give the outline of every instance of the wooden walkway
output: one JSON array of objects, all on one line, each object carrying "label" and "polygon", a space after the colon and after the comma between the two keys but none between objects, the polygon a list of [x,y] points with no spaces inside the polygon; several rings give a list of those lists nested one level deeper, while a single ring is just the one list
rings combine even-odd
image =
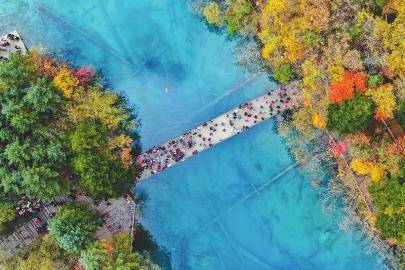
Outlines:
[{"label": "wooden walkway", "polygon": [[[125,231],[131,234],[133,229],[136,206],[135,202],[129,197],[127,199],[122,197],[118,199],[111,199],[107,201],[103,201],[96,205],[90,197],[84,196],[78,196],[75,201],[86,203],[102,217],[104,222],[96,234],[96,239],[103,239],[111,237],[114,234],[120,232]],[[45,228],[49,220],[56,212],[58,208],[50,204],[46,204],[36,216],[38,219],[33,219],[21,225],[16,227],[13,233],[9,235],[0,237],[0,243],[3,249],[7,251],[11,254],[15,254],[21,248],[29,245],[36,236],[41,233],[37,231],[42,227]],[[62,204],[67,202],[74,201],[69,196],[62,196],[54,199],[57,204]]]},{"label": "wooden walkway", "polygon": [[405,135],[404,131],[398,122],[395,118],[393,118],[385,121],[383,121],[383,122],[388,131],[388,132],[394,140],[395,140]]},{"label": "wooden walkway", "polygon": [[138,176],[138,180],[143,180],[172,166],[191,157],[200,152],[212,147],[221,142],[234,136],[279,114],[300,104],[299,90],[292,84],[285,87],[281,87],[274,90],[245,103],[221,115],[216,118],[197,127],[178,137],[159,146],[153,147],[141,155],[137,157],[137,165],[143,168],[142,173]]}]

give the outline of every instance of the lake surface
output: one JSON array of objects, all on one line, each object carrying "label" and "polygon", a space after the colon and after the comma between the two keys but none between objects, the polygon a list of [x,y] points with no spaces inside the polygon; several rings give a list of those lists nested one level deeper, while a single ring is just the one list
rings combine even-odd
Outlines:
[{"label": "lake surface", "polygon": [[[322,213],[318,192],[310,186],[311,176],[302,173],[288,154],[280,137],[275,134],[273,121],[268,121],[188,160],[140,184],[134,192],[147,194],[141,222],[152,234],[158,243],[167,249],[173,269],[351,269],[385,269],[381,259],[370,251],[368,240],[357,233],[338,229],[343,216],[339,210],[329,215]],[[77,64],[91,64],[103,71],[109,84],[114,88],[125,93],[138,108],[141,125],[142,145],[144,149],[164,142],[266,91],[274,89],[275,85],[265,74],[257,75],[253,81],[245,82],[255,74],[244,71],[236,65],[232,49],[235,43],[224,36],[209,31],[203,21],[191,14],[183,0],[74,0],[48,0],[44,1],[16,0],[0,0],[0,30],[4,32],[16,29],[22,34],[29,46],[42,44]]]}]

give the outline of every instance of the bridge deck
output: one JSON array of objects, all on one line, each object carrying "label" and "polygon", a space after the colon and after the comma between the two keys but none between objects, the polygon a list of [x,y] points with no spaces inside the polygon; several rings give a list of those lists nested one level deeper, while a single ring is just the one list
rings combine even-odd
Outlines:
[{"label": "bridge deck", "polygon": [[290,84],[290,86],[277,88],[276,90],[267,93],[241,105],[240,106],[225,113],[210,121],[205,123],[174,139],[159,146],[153,147],[137,158],[137,163],[144,169],[138,178],[140,180],[145,179],[195,155],[196,154],[209,148],[274,116],[299,104],[298,90]]}]

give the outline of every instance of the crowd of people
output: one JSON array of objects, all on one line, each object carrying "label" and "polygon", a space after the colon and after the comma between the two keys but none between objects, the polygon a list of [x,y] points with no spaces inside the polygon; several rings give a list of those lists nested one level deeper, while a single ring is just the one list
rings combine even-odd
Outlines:
[{"label": "crowd of people", "polygon": [[37,213],[41,210],[42,206],[42,205],[41,201],[35,198],[31,198],[27,196],[23,195],[25,196],[22,196],[20,201],[16,207],[16,213],[21,216],[27,216],[32,213]]},{"label": "crowd of people", "polygon": [[25,48],[20,37],[16,34],[10,33],[0,38],[0,60],[7,61],[10,54],[11,53],[18,52],[22,52]]},{"label": "crowd of people", "polygon": [[251,101],[247,102],[232,110],[208,122],[206,122],[194,129],[170,141],[159,146],[153,147],[141,155],[137,157],[137,165],[142,168],[138,178],[146,178],[162,171],[180,161],[182,161],[220,142],[249,128],[286,110],[295,105],[293,97],[293,88],[288,88],[280,87],[275,90],[267,93]]}]

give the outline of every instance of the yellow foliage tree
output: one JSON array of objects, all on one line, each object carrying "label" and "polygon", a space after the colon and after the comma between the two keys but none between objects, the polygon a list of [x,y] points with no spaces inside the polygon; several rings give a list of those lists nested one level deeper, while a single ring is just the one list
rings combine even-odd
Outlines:
[{"label": "yellow foliage tree", "polygon": [[320,129],[324,129],[326,126],[327,122],[325,117],[323,117],[318,113],[314,113],[312,117],[313,125],[315,127]]},{"label": "yellow foliage tree", "polygon": [[383,168],[378,164],[374,163],[372,163],[371,165],[370,163],[369,174],[370,176],[373,181],[379,181],[383,177],[385,172]]},{"label": "yellow foliage tree", "polygon": [[385,170],[379,164],[372,162],[362,161],[357,159],[353,159],[350,165],[354,172],[355,172],[361,175],[369,175],[372,180],[375,181],[379,181],[384,176]]},{"label": "yellow foliage tree", "polygon": [[392,84],[385,84],[375,89],[368,89],[366,94],[371,96],[376,103],[377,105],[375,116],[377,120],[393,118],[394,116],[394,112],[397,108],[398,107],[394,93],[394,88]]},{"label": "yellow foliage tree", "polygon": [[304,100],[304,106],[310,106],[318,102],[321,97],[326,96],[325,89],[323,86],[321,78],[322,73],[320,67],[316,63],[314,59],[308,59],[302,63],[301,67],[303,75],[302,82],[302,92]]},{"label": "yellow foliage tree", "polygon": [[293,114],[293,123],[296,129],[303,135],[308,138],[312,137],[312,129],[313,131],[312,122],[311,112],[310,110],[306,108],[302,108],[302,109],[298,111]]},{"label": "yellow foliage tree", "polygon": [[390,24],[386,21],[381,18],[377,17],[375,20],[375,24],[376,26],[374,34],[377,37],[381,38],[382,44],[386,50],[385,59],[388,64],[390,69],[395,72],[399,75],[404,76],[405,74],[405,64],[403,60],[405,57],[405,42],[404,38],[405,34],[405,12],[399,12],[397,17],[394,22]]},{"label": "yellow foliage tree", "polygon": [[118,101],[118,97],[116,93],[109,91],[101,92],[97,91],[89,90],[85,92],[77,99],[77,103],[74,104],[70,103],[67,107],[67,111],[71,121],[75,122],[79,122],[85,120],[99,120],[112,130],[114,130],[120,123],[128,118],[128,115],[121,109],[113,105]]},{"label": "yellow foliage tree", "polygon": [[224,24],[224,20],[223,15],[217,2],[211,2],[207,4],[203,11],[203,15],[204,15],[208,23],[213,24],[217,26],[221,26]]},{"label": "yellow foliage tree", "polygon": [[325,31],[329,29],[330,16],[329,1],[325,0],[300,0],[300,11],[303,16],[305,16],[308,22],[311,29],[317,32]]},{"label": "yellow foliage tree", "polygon": [[66,98],[72,99],[76,99],[85,91],[84,87],[80,85],[80,81],[79,80],[69,69],[65,68],[64,68],[59,71],[59,72],[54,78],[53,82]]},{"label": "yellow foliage tree", "polygon": [[354,171],[359,174],[362,175],[366,175],[369,171],[369,167],[368,169],[369,164],[368,162],[360,161],[362,160],[353,159],[350,165],[353,170]]},{"label": "yellow foliage tree", "polygon": [[297,13],[299,10],[298,5],[296,1],[278,0],[268,1],[262,8],[260,19],[260,25],[262,30],[259,37],[263,44],[262,56],[267,60],[276,68],[285,63],[292,64],[301,57],[305,49],[304,43],[302,42],[301,37],[306,31],[308,27],[308,22],[306,18]]}]

